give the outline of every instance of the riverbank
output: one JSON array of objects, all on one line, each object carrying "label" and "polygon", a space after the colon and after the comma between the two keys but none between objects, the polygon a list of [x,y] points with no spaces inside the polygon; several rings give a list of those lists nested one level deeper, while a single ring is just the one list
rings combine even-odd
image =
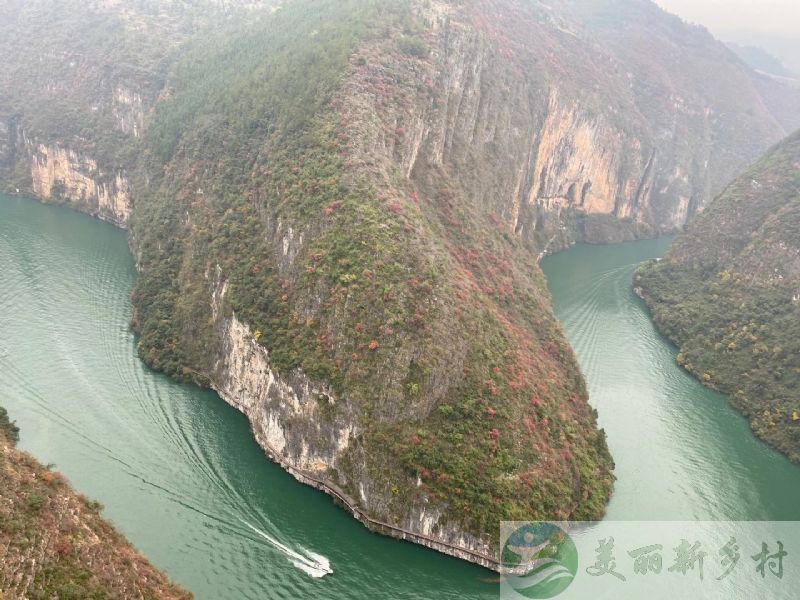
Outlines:
[{"label": "riverbank", "polygon": [[632,290],[632,275],[640,263],[662,256],[672,240],[664,238],[606,246],[578,245],[565,252],[545,258],[542,263],[557,314],[576,353],[589,386],[591,402],[598,411],[600,426],[605,429],[616,465],[617,484],[606,518],[610,520],[794,520],[800,518],[796,500],[800,495],[800,469],[753,436],[746,420],[730,407],[726,397],[705,387],[676,364],[677,349],[655,329],[645,305]]},{"label": "riverbank", "polygon": [[41,464],[31,456],[14,448],[18,438],[18,429],[10,420],[4,408],[0,407],[0,599],[52,597],[67,598],[107,597],[176,600],[188,600],[193,596],[172,584],[124,539],[100,514],[100,505],[74,492],[60,474]]}]

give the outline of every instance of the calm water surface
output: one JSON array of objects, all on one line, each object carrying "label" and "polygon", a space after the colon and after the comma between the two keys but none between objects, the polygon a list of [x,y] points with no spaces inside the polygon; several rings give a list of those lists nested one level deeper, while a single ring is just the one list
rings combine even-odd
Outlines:
[{"label": "calm water surface", "polygon": [[[202,599],[253,598],[399,599],[498,598],[490,573],[420,547],[372,535],[320,493],[299,484],[267,460],[250,435],[246,419],[209,392],[175,383],[147,369],[136,357],[135,342],[128,328],[131,311],[128,300],[135,274],[124,233],[84,215],[22,199],[0,196],[0,400],[22,428],[21,447],[67,474],[77,489],[105,504],[105,514],[158,566]],[[608,516],[614,519],[800,519],[800,470],[760,444],[722,398],[708,391],[675,367],[673,350],[654,331],[640,302],[628,291],[631,273],[639,261],[663,253],[667,240],[600,248],[580,246],[543,261],[558,313],[577,352],[617,463],[618,485]],[[315,580],[298,567],[296,555],[311,551],[328,558],[335,573],[330,577]]]},{"label": "calm water surface", "polygon": [[642,302],[631,290],[632,273],[642,261],[663,255],[671,240],[665,238],[606,246],[579,245],[544,260],[542,264],[554,301],[555,310],[576,353],[589,386],[591,402],[598,409],[600,425],[605,429],[616,464],[617,485],[607,516],[613,520],[800,520],[800,469],[753,437],[746,421],[729,407],[726,398],[704,387],[675,364],[676,349],[657,333]]}]

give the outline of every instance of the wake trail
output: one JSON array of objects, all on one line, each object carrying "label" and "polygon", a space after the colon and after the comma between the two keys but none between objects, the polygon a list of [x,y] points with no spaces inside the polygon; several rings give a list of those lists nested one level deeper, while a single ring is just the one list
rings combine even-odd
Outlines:
[{"label": "wake trail", "polygon": [[312,551],[302,548],[302,554],[293,550],[272,537],[265,532],[261,530],[241,518],[240,520],[243,524],[283,553],[293,565],[313,578],[320,578],[333,573],[329,560],[325,557]]}]

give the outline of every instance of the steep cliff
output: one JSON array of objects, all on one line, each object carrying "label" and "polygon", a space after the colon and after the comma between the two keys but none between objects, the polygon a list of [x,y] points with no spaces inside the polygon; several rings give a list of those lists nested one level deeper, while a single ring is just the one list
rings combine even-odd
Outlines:
[{"label": "steep cliff", "polygon": [[[54,47],[32,51],[18,33],[2,49],[11,66],[0,102],[0,164],[9,186],[62,200],[128,226],[141,275],[133,295],[140,354],[151,365],[181,379],[212,387],[248,415],[261,446],[297,478],[333,494],[368,526],[495,568],[499,519],[592,519],[601,516],[612,488],[612,463],[578,368],[554,317],[537,258],[579,239],[609,241],[675,229],[704,204],[726,173],[733,173],[800,119],[800,93],[760,79],[703,30],[691,28],[642,0],[603,2],[317,0],[279,3],[230,3],[70,2],[56,25],[37,2],[10,2],[15,12],[1,23],[31,24],[53,31]],[[84,39],[82,20],[118,35]],[[617,22],[625,45],[611,32]]]},{"label": "steep cliff", "polygon": [[99,514],[98,506],[72,491],[61,475],[36,462],[33,458],[15,448],[17,430],[9,421],[5,410],[0,406],[0,597],[9,600],[29,598],[103,598],[188,599],[191,595],[173,585],[128,544]]},{"label": "steep cliff", "polygon": [[[141,189],[131,226],[143,272],[133,296],[142,355],[159,369],[209,385],[249,415],[261,444],[294,474],[335,494],[369,525],[496,568],[495,523],[514,516],[599,517],[611,489],[610,460],[575,361],[554,318],[534,253],[518,241],[491,209],[462,194],[456,181],[430,169],[420,185],[407,175],[415,169],[397,147],[415,134],[383,121],[402,106],[412,70],[426,67],[428,22],[411,5],[355,2],[319,4],[313,16],[289,5],[271,21],[254,24],[203,46],[171,80],[170,102],[159,106],[145,137],[157,163],[167,160],[171,166]],[[384,68],[394,68],[394,81],[378,80]],[[199,75],[210,70],[218,75],[211,85]]]},{"label": "steep cliff", "polygon": [[731,185],[677,238],[664,260],[640,269],[635,278],[659,328],[679,346],[678,362],[707,385],[730,396],[732,404],[748,417],[756,434],[798,462],[800,456],[800,133],[794,134],[773,149]]},{"label": "steep cliff", "polygon": [[[418,173],[409,172],[411,179],[424,179],[426,167],[457,173],[462,193],[489,207],[532,247],[554,249],[575,239],[603,242],[673,230],[681,226],[743,168],[769,146],[800,125],[800,94],[750,71],[703,29],[690,27],[646,1],[625,1],[536,3],[511,1],[470,3],[458,9],[441,2],[432,5],[426,37],[431,51],[428,60],[411,65],[401,76],[407,84],[402,103],[375,112],[391,132],[393,122],[415,134],[400,144],[410,147]],[[365,77],[398,80],[396,64],[367,64]]]},{"label": "steep cliff", "polygon": [[[498,215],[530,243],[553,250],[580,238],[600,243],[678,229],[731,179],[770,145],[800,126],[800,92],[749,69],[702,28],[688,26],[646,0],[524,2],[519,0],[455,3],[440,0],[420,6],[428,21],[426,59],[406,74],[412,81],[403,106],[380,106],[398,122],[407,122],[414,135],[403,141],[414,161],[475,175],[464,190],[480,202],[491,196]],[[79,156],[81,162],[95,163],[100,174],[89,184],[113,196],[112,204],[130,206],[130,196],[113,192],[115,178],[137,166],[138,139],[159,98],[166,99],[168,74],[195,41],[244,16],[257,18],[282,10],[279,0],[150,3],[145,0],[50,3],[14,0],[3,6],[1,51],[7,65],[0,73],[0,166],[9,191],[34,192],[31,157],[43,146]],[[86,185],[79,185],[62,196],[120,223],[125,217],[101,210],[102,194],[85,199]],[[46,44],[31,43],[30,31],[36,31]]]},{"label": "steep cliff", "polygon": [[127,226],[132,209],[129,193],[130,184],[120,171],[110,178],[98,170],[97,162],[93,159],[79,155],[73,151],[54,146],[40,145],[35,151],[31,151],[31,184],[34,195],[42,200],[56,202],[70,202],[78,209],[123,227]]},{"label": "steep cliff", "polygon": [[232,16],[274,4],[268,0],[205,0],[198,2],[175,0],[155,3],[144,0],[97,0],[65,2],[10,0],[0,7],[0,53],[4,62],[0,74],[0,174],[5,192],[32,194],[45,201],[73,204],[77,208],[126,228],[132,209],[129,175],[138,161],[138,139],[164,85],[164,75],[181,43]]}]

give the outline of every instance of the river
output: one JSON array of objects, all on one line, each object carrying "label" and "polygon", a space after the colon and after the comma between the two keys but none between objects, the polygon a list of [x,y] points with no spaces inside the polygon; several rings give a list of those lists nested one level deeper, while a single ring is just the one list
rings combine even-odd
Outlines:
[{"label": "river", "polygon": [[[152,562],[201,599],[253,598],[400,599],[498,598],[490,572],[417,546],[371,534],[324,495],[298,483],[266,459],[251,437],[246,419],[210,392],[176,383],[142,365],[128,325],[132,311],[128,299],[136,275],[123,231],[62,207],[44,206],[30,200],[0,196],[0,400],[21,428],[20,447],[64,473],[79,491],[103,503],[104,513]],[[617,463],[618,484],[608,514],[613,519],[798,519],[800,470],[753,438],[746,424],[720,396],[706,390],[674,365],[674,349],[656,334],[641,303],[629,290],[630,275],[638,262],[664,252],[667,240],[598,247],[579,246],[543,261],[558,313],[579,357]],[[334,575],[320,579],[309,577],[305,556],[311,551],[331,562]]]},{"label": "river", "polygon": [[645,306],[631,289],[632,274],[642,261],[661,256],[668,249],[670,238],[603,246],[580,245],[545,259],[542,264],[553,299],[555,310],[578,357],[589,388],[591,403],[598,409],[600,426],[606,430],[618,477],[607,517],[611,520],[716,520],[769,521],[800,520],[800,468],[755,438],[746,420],[733,410],[725,397],[708,389],[678,366],[675,360],[677,350],[656,331]]}]

